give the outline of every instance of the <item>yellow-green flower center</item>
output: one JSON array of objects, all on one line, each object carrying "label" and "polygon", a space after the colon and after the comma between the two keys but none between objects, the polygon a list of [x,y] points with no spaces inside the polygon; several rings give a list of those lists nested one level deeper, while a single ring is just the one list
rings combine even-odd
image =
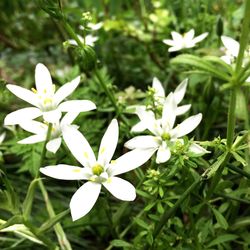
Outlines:
[{"label": "yellow-green flower center", "polygon": [[162,139],[165,140],[170,140],[170,138],[171,138],[169,133],[163,133],[162,135]]},{"label": "yellow-green flower center", "polygon": [[98,164],[95,164],[92,168],[92,170],[93,174],[99,176],[102,172],[103,174],[104,169],[101,165],[97,163]]}]

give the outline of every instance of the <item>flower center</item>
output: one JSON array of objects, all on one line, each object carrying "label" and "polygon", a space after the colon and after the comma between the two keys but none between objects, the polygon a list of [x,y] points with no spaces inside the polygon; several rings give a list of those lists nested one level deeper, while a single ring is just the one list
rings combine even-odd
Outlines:
[{"label": "flower center", "polygon": [[165,133],[162,134],[162,139],[166,141],[170,140],[171,136],[170,138],[170,134],[165,132]]},{"label": "flower center", "polygon": [[102,167],[101,165],[97,163],[98,164],[96,164],[92,167],[92,171],[94,175],[100,176],[104,171],[103,165]]}]

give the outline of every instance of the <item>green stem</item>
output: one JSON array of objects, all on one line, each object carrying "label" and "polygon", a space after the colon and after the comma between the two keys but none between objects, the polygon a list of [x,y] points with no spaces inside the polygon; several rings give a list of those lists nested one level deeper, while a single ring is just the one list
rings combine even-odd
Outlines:
[{"label": "green stem", "polygon": [[226,166],[231,170],[232,170],[245,177],[249,179],[250,179],[250,173],[247,172],[235,166],[231,165],[228,165],[230,166]]},{"label": "green stem", "polygon": [[235,121],[235,117],[236,99],[236,88],[232,88],[231,90],[230,97],[228,113],[227,128],[227,147],[230,152],[232,146],[234,137]]}]

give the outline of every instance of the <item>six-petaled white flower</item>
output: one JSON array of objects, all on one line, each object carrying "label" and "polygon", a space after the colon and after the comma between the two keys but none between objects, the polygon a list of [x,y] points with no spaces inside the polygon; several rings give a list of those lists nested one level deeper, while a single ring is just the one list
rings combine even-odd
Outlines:
[{"label": "six-petaled white flower", "polygon": [[[85,41],[84,38],[82,36],[78,35],[77,35],[79,40],[82,41],[80,42],[86,45],[91,46],[93,47],[95,43],[98,39],[98,37],[94,36],[93,36],[89,34],[90,35],[86,35],[85,37]],[[68,42],[69,44],[74,46],[78,46],[77,42],[73,39],[69,39]]]},{"label": "six-petaled white flower", "polygon": [[100,193],[102,184],[113,196],[119,199],[127,201],[131,201],[135,199],[136,195],[135,189],[133,185],[117,176],[118,175],[127,172],[140,166],[146,162],[150,158],[153,153],[153,149],[141,150],[133,150],[123,155],[114,161],[111,160],[117,145],[119,130],[117,120],[114,118],[102,138],[97,159],[87,140],[85,138],[77,129],[71,128],[65,129],[63,137],[69,149],[77,160],[85,167],[81,167],[61,164],[54,166],[48,166],[40,169],[41,172],[46,175],[57,179],[68,180],[87,180],[89,181],[81,186],[72,197],[70,204],[71,214],[74,221],[86,215],[94,205]]},{"label": "six-petaled white flower", "polygon": [[69,82],[60,87],[56,92],[55,90],[55,86],[52,82],[51,76],[48,70],[45,65],[40,63],[36,65],[35,74],[35,78],[36,88],[31,91],[19,86],[8,84],[7,87],[10,91],[18,97],[31,104],[36,107],[30,107],[21,109],[13,112],[9,114],[5,117],[4,124],[7,125],[13,125],[22,123],[28,120],[34,119],[40,116],[43,116],[44,120],[51,123],[56,122],[60,119],[62,112],[80,112],[92,110],[96,108],[95,104],[88,100],[72,100],[61,103],[64,99],[72,93],[80,83],[80,76]]},{"label": "six-petaled white flower", "polygon": [[[154,76],[153,81],[152,87],[154,94],[153,96],[154,100],[154,105],[157,107],[162,107],[166,101],[167,97],[165,97],[165,92],[163,87],[161,83],[156,76],[155,78]],[[173,93],[175,102],[177,105],[182,101],[185,94],[188,82],[188,79],[184,79],[176,88],[174,92]],[[141,132],[147,129],[147,125],[143,119],[139,119],[142,120],[132,127],[131,131],[134,132]],[[191,105],[192,104],[188,104],[186,105],[178,106],[176,110],[176,116],[181,115],[185,113],[190,109]],[[140,111],[142,110],[147,110],[147,106],[139,105],[141,106],[136,106],[136,113],[140,118],[140,114],[145,113]],[[154,117],[154,113],[150,111],[147,113],[153,117]]]},{"label": "six-petaled white flower", "polygon": [[165,102],[163,107],[161,119],[156,119],[154,114],[143,110],[141,110],[140,118],[144,123],[147,127],[147,129],[154,135],[137,136],[125,143],[125,147],[132,149],[144,149],[148,150],[150,148],[157,152],[156,161],[158,163],[163,163],[169,160],[171,156],[171,148],[175,143],[175,142],[179,141],[181,137],[190,133],[197,127],[200,122],[202,118],[202,114],[198,114],[190,117],[185,120],[174,128],[174,124],[176,119],[176,114],[177,106],[174,95],[173,93],[170,93]]},{"label": "six-petaled white flower", "polygon": [[194,37],[195,31],[194,33],[194,29],[192,29],[186,33],[182,34],[184,35],[178,33],[174,31],[171,32],[172,40],[168,39],[164,39],[163,42],[168,45],[171,46],[168,50],[170,52],[178,51],[187,48],[191,48],[195,46],[198,42],[200,42],[207,37],[208,33],[208,32],[202,34],[196,37]]},{"label": "six-petaled white flower", "polygon": [[[72,126],[76,128],[78,128],[79,127],[75,125],[71,125],[71,124],[79,114],[78,112],[68,112],[61,120],[60,122],[53,123],[51,129],[51,134],[49,140],[46,145],[47,150],[55,154],[61,145],[62,140],[62,136],[64,129],[65,126]],[[23,144],[32,144],[40,142],[45,141],[47,136],[49,126],[48,123],[44,123],[32,120],[20,124],[20,127],[29,132],[30,132],[35,134],[19,141],[18,142],[18,143]]]}]

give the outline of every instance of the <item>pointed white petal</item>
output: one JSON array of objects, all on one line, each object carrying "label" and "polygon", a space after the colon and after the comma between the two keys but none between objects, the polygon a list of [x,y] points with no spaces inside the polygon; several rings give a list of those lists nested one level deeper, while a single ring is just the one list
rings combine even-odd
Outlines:
[{"label": "pointed white petal", "polygon": [[86,45],[93,46],[94,46],[94,44],[98,39],[99,38],[91,35],[87,35],[85,38],[85,41]]},{"label": "pointed white petal", "polygon": [[58,123],[58,122],[60,119],[62,114],[60,110],[58,109],[60,108],[46,112],[43,112],[43,118],[46,122],[51,123]]},{"label": "pointed white petal", "polygon": [[178,42],[183,40],[183,36],[180,34],[174,31],[171,32],[172,37],[175,42]]},{"label": "pointed white petal", "polygon": [[191,104],[186,104],[188,105],[184,105],[177,107],[176,111],[176,115],[178,116],[183,114],[187,112],[191,107]]},{"label": "pointed white petal", "polygon": [[118,123],[116,119],[113,119],[107,129],[102,139],[99,150],[98,157],[98,161],[102,166],[106,166],[110,161],[111,160],[116,148],[118,142],[119,130]]},{"label": "pointed white petal", "polygon": [[230,37],[226,36],[221,36],[221,39],[223,44],[231,55],[235,57],[237,57],[239,52],[239,48],[240,46],[238,42]]},{"label": "pointed white petal", "polygon": [[59,138],[55,138],[55,139],[49,141],[46,145],[46,149],[51,152],[54,153],[56,153],[58,150],[61,144],[62,139],[61,138],[60,136]]},{"label": "pointed white petal", "polygon": [[87,182],[78,189],[73,196],[71,200],[70,205],[71,213],[73,221],[77,220],[86,215],[92,208],[96,202],[100,192],[101,188],[101,184],[92,182]]},{"label": "pointed white petal", "polygon": [[164,39],[163,42],[164,43],[165,43],[166,45],[173,46],[175,45],[175,41],[168,39]]},{"label": "pointed white petal", "polygon": [[54,92],[54,90],[50,73],[46,66],[40,63],[39,62],[36,66],[35,73],[35,78],[36,88],[39,93],[44,93],[53,94]]},{"label": "pointed white petal", "polygon": [[20,144],[32,144],[40,142],[45,141],[46,137],[46,135],[41,135],[41,134],[39,135],[33,135],[19,141],[17,142]]},{"label": "pointed white petal", "polygon": [[167,146],[165,142],[164,142],[159,148],[157,152],[156,161],[157,164],[163,163],[168,161],[170,159],[171,155],[170,149]]},{"label": "pointed white petal", "polygon": [[139,133],[137,132],[142,132],[147,129],[147,124],[143,121],[139,121],[138,123],[134,125],[131,129],[131,132],[136,132]]},{"label": "pointed white petal", "polygon": [[65,114],[61,120],[60,124],[62,125],[60,126],[69,125],[76,119],[76,118],[79,114],[79,112],[69,112]]},{"label": "pointed white petal", "polygon": [[58,89],[54,96],[55,101],[57,105],[68,96],[76,89],[80,82],[80,76],[77,77],[71,81],[65,84]]},{"label": "pointed white petal", "polygon": [[165,92],[163,87],[161,83],[157,77],[154,77],[153,80],[152,88],[155,90],[154,96],[158,98],[158,97],[163,98],[165,97]]},{"label": "pointed white petal", "polygon": [[194,29],[191,29],[191,30],[184,34],[183,39],[184,37],[185,41],[191,41],[193,39],[195,31],[194,33]]},{"label": "pointed white petal", "polygon": [[45,124],[37,121],[32,120],[28,120],[30,121],[27,121],[23,123],[19,124],[20,127],[25,130],[32,133],[37,134],[45,134],[47,133],[48,125]]},{"label": "pointed white petal", "polygon": [[211,152],[206,150],[206,149],[195,143],[192,143],[189,148],[189,151],[194,154],[197,155],[201,156],[202,155],[207,154],[205,153],[209,153]]},{"label": "pointed white petal", "polygon": [[114,196],[118,199],[125,201],[132,201],[136,198],[136,194],[135,187],[130,183],[129,182],[118,177],[110,177],[107,182],[104,182],[103,184],[108,191]]},{"label": "pointed white petal", "polygon": [[196,37],[191,41],[195,44],[202,41],[204,39],[208,36],[208,32],[204,33]]},{"label": "pointed white petal", "polygon": [[36,118],[42,115],[42,112],[37,108],[33,107],[30,107],[26,108],[20,109],[9,114],[5,117],[4,121],[4,125],[14,125],[26,122],[29,120],[31,120]]},{"label": "pointed white petal", "polygon": [[171,47],[168,49],[168,52],[173,52],[178,51],[182,49],[183,49],[183,47],[178,45],[179,46],[175,45],[177,46]]},{"label": "pointed white petal", "polygon": [[175,100],[174,94],[171,92],[166,99],[163,107],[162,116],[162,120],[161,120],[163,131],[168,133],[170,129],[172,129],[174,125],[176,117],[176,112],[177,106]]},{"label": "pointed white petal", "polygon": [[230,65],[231,63],[231,59],[233,58],[227,55],[222,56],[220,58],[226,63]]},{"label": "pointed white petal", "polygon": [[89,111],[95,109],[96,109],[96,105],[91,101],[87,100],[72,100],[64,102],[59,105],[59,109],[63,112],[84,112]]},{"label": "pointed white petal", "polygon": [[37,96],[33,92],[22,87],[10,84],[9,83],[6,87],[15,95],[21,99],[35,106],[37,106]]},{"label": "pointed white petal", "polygon": [[45,166],[47,167],[40,168],[40,172],[43,173],[43,174],[56,179],[65,180],[85,180],[89,178],[90,174],[88,170],[88,169],[75,166],[68,165],[64,164],[58,164],[60,165]]},{"label": "pointed white petal", "polygon": [[182,100],[185,94],[188,82],[188,79],[187,78],[183,80],[177,87],[174,92],[174,97],[176,104],[179,104]]},{"label": "pointed white petal", "polygon": [[131,139],[124,144],[125,147],[131,149],[142,148],[140,149],[149,148],[156,148],[160,145],[161,141],[161,139],[155,136],[147,135],[143,135],[141,136],[137,136]]},{"label": "pointed white petal", "polygon": [[191,132],[198,126],[202,119],[202,115],[200,112],[199,114],[192,116],[183,121],[183,122],[176,127],[170,132],[171,136],[171,138],[178,138],[188,134]]},{"label": "pointed white petal", "polygon": [[71,126],[68,126],[64,128],[63,133],[63,140],[64,138],[66,144],[71,152],[74,156],[82,165],[86,167],[90,167],[96,163],[96,159],[92,149],[86,139],[78,130]]},{"label": "pointed white petal", "polygon": [[0,133],[0,144],[4,141],[6,134],[4,131],[1,135]]},{"label": "pointed white petal", "polygon": [[150,148],[148,149],[136,149],[129,152],[123,155],[111,163],[107,171],[112,176],[118,175],[123,173],[128,172],[142,165],[149,160],[152,155],[153,155],[157,148]]}]

